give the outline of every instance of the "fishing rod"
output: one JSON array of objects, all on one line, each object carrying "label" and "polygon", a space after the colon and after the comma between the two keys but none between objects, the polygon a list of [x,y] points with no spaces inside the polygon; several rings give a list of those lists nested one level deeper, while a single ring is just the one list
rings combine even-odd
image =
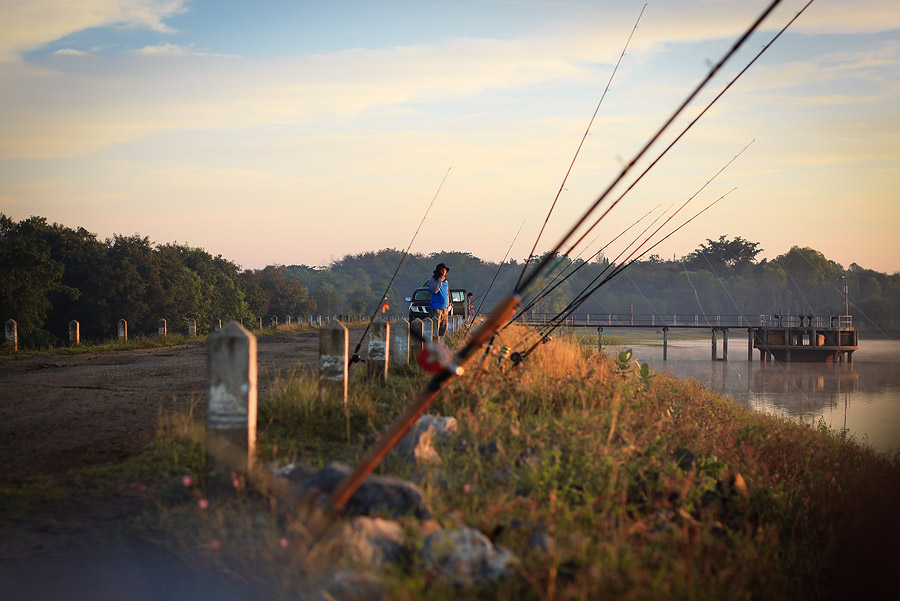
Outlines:
[{"label": "fishing rod", "polygon": [[[647,243],[683,209],[705,189],[756,141],[753,139],[724,165],[693,194],[649,236],[637,247],[636,252]],[[603,272],[597,276],[587,285],[584,290],[590,288],[601,276]],[[560,314],[565,313],[568,307],[542,327],[545,328],[553,322]],[[615,261],[617,263],[622,254],[621,252]],[[573,301],[573,304],[578,298],[577,294]],[[647,230],[645,229],[641,236]]]},{"label": "fishing rod", "polygon": [[[351,473],[345,477],[329,497],[333,509],[339,512],[367,477],[384,459],[390,451],[413,426],[448,381],[455,376],[463,375],[463,367],[488,340],[515,312],[521,301],[521,294],[529,289],[542,274],[544,269],[553,262],[550,255],[542,259],[538,266],[525,276],[509,296],[496,306],[487,320],[473,331],[472,336],[458,352],[440,365],[425,387],[402,415],[396,419],[392,425]],[[739,49],[781,0],[773,0],[767,9],[757,18],[684,101],[636,156],[623,168],[621,173],[581,218],[577,220],[552,252],[557,253],[561,247],[589,217],[597,206],[608,196],[609,192],[630,170],[633,165],[662,134],[721,68]]]},{"label": "fishing rod", "polygon": [[511,251],[511,250],[523,228],[526,220],[523,220],[506,253],[500,263],[487,289],[482,297],[481,301],[475,313],[476,316],[481,310],[495,281]]},{"label": "fishing rod", "polygon": [[[570,247],[566,254],[576,247],[648,172],[697,122],[731,87],[768,49],[812,3],[815,0],[809,0],[793,18],[748,62],[708,104],[630,185]],[[590,210],[591,212],[598,206],[615,184],[623,178],[626,170],[632,166],[635,161],[634,158],[617,179],[597,201]],[[649,146],[649,142],[638,155],[642,155]],[[766,14],[774,8],[772,4]],[[715,69],[722,65],[721,60]]]},{"label": "fishing rod", "polygon": [[432,199],[413,236],[404,252],[396,269],[387,286],[381,299],[372,315],[370,320],[366,327],[349,360],[350,365],[362,361],[358,353],[367,334],[372,324],[383,307],[390,289],[402,266],[419,232],[447,178],[452,167],[449,167],[447,171]]},{"label": "fishing rod", "polygon": [[[604,275],[607,271],[615,266],[619,260],[638,240],[642,239],[645,233],[669,211],[668,207],[664,212],[659,215],[638,234],[634,238],[630,243],[625,246],[613,260],[607,263],[602,269],[587,285],[587,286],[573,298],[577,299],[589,287]],[[539,328],[537,334],[538,340],[543,341],[549,336],[544,334],[543,330],[555,320],[570,307],[574,301],[573,299],[561,312],[554,316]],[[530,332],[526,332],[526,341],[528,336]],[[514,353],[512,354],[521,356],[521,353]]]},{"label": "fishing rod", "polygon": [[608,91],[633,36],[636,30],[647,4],[644,4],[632,30],[625,44],[592,116],[565,175],[545,219],[516,283],[516,289],[520,285],[523,277],[528,268],[541,237],[566,183],[567,179],[571,172],[575,162],[588,135],[602,103]]},{"label": "fishing rod", "polygon": [[[591,261],[598,256],[608,247],[661,206],[657,205],[637,220],[602,247],[586,260],[579,264],[568,274],[563,279],[557,283],[556,282],[563,272],[559,272],[555,278],[536,295],[534,299],[525,304],[514,317],[503,329],[525,314],[531,308],[541,300],[551,293],[560,285],[571,277]],[[651,224],[656,222],[659,218],[658,216]],[[630,243],[626,248],[631,247]]]},{"label": "fishing rod", "polygon": [[719,202],[737,188],[732,188],[682,224],[636,257],[630,255],[623,264],[619,266],[602,281],[591,289],[578,296],[563,313],[557,316],[556,324],[542,336],[540,340],[523,353],[513,353],[509,358],[517,365],[547,339],[550,333],[560,326],[564,320],[577,310],[591,295],[649,252]]},{"label": "fishing rod", "polygon": [[[515,292],[519,294],[530,286],[538,276],[550,263],[550,258],[558,253],[575,232],[603,202],[617,185],[622,181],[635,165],[640,160],[702,90],[746,41],[782,0],[773,0],[770,4],[723,56],[710,70],[707,74],[656,132],[624,167],[607,187],[576,222],[574,227],[569,230],[531,273],[526,276]],[[776,36],[716,97],[691,123],[691,126],[703,116],[713,104],[759,57],[814,0],[810,1]],[[570,248],[573,248],[609,213],[609,208],[601,216]],[[685,134],[685,130],[666,148],[665,153]],[[615,201],[614,206],[623,198],[624,194]],[[660,155],[653,164],[656,165]],[[641,176],[647,174],[648,168]]]},{"label": "fishing rod", "polygon": [[[480,311],[486,301],[488,294],[509,254],[524,225],[524,220],[508,249],[506,254],[500,263],[489,286],[485,292],[475,313],[476,316]],[[473,378],[472,386],[474,387],[487,357],[493,344],[496,334],[493,334],[490,338],[486,346],[477,370]],[[468,332],[474,324],[474,316],[472,322],[466,330]]]},{"label": "fishing rod", "polygon": [[539,331],[542,335],[544,329],[558,318],[588,289],[602,277],[611,269],[615,269],[619,264],[620,258],[642,238],[645,242],[652,235],[645,238],[644,234],[658,222],[672,206],[667,209],[649,224],[638,234],[634,238],[631,242],[622,249],[616,257],[605,266],[573,299],[567,306],[548,321],[548,323],[543,325]]}]

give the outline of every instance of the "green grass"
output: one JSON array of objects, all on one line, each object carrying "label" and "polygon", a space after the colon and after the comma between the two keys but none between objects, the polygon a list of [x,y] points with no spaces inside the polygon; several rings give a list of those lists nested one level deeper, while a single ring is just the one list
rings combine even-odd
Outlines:
[{"label": "green grass", "polygon": [[[861,580],[860,573],[888,573],[897,527],[895,512],[900,500],[900,456],[885,457],[823,426],[809,427],[751,410],[663,373],[642,377],[639,369],[569,340],[555,340],[542,346],[517,369],[489,354],[476,385],[471,384],[478,360],[468,366],[468,375],[449,384],[429,411],[458,418],[458,439],[474,444],[438,446],[441,464],[423,469],[389,460],[380,472],[419,480],[439,525],[471,524],[511,550],[522,560],[522,578],[479,593],[486,599],[774,599],[865,598],[878,580]],[[102,495],[116,482],[142,482],[155,494],[156,508],[142,516],[141,527],[191,565],[212,566],[279,598],[296,598],[340,564],[316,515],[284,515],[277,497],[259,479],[238,477],[217,487],[203,479],[202,427],[189,414],[167,418],[153,448],[120,465],[72,473],[60,481],[37,479],[15,491],[3,491],[13,517],[35,500],[42,508],[73,492]],[[317,467],[336,459],[353,464],[371,447],[373,436],[403,410],[427,380],[416,368],[395,369],[385,385],[368,381],[364,367],[354,369],[348,405],[320,398],[313,374],[299,371],[277,382],[260,405],[258,433],[260,462],[284,463],[298,458]],[[382,576],[391,599],[458,598],[458,593],[430,582],[422,568],[410,563]],[[529,333],[510,327],[497,344],[520,348]],[[685,448],[697,457],[687,471],[677,466],[676,453]],[[412,518],[402,520],[415,546],[425,535]],[[546,533],[555,543],[545,550],[529,542],[536,533]],[[494,455],[480,451],[477,444],[493,443]]]}]

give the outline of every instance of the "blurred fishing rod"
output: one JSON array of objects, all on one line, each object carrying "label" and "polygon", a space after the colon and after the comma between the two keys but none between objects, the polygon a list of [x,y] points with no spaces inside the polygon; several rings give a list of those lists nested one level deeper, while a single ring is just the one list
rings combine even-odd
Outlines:
[{"label": "blurred fishing rod", "polygon": [[590,130],[605,97],[639,23],[647,4],[644,4],[632,30],[625,44],[598,103],[559,188],[531,250],[528,256],[516,283],[516,289],[521,283],[524,275],[528,268],[535,251],[551,215],[564,188],[568,177],[571,172],[575,162],[586,139],[589,134]]},{"label": "blurred fishing rod", "polygon": [[414,234],[403,254],[396,269],[387,286],[381,299],[371,317],[349,361],[350,365],[362,361],[358,353],[367,334],[372,324],[383,307],[390,289],[402,266],[419,232],[446,180],[452,167],[449,167],[447,171],[432,199]]},{"label": "blurred fishing rod", "polygon": [[384,459],[390,451],[409,431],[448,381],[464,372],[463,367],[502,325],[515,313],[522,297],[543,274],[544,269],[552,263],[551,259],[585,222],[616,185],[625,177],[632,167],[660,137],[722,67],[739,49],[782,0],[774,0],[740,37],[629,163],[622,170],[612,183],[575,223],[548,256],[543,259],[536,268],[527,274],[506,299],[497,305],[487,320],[472,332],[472,336],[455,355],[451,356],[443,345],[431,345],[430,349],[438,349],[437,355],[438,361],[422,362],[434,370],[434,374],[425,387],[402,415],[398,417],[356,467],[338,486],[330,496],[332,508],[339,512],[367,477]]}]

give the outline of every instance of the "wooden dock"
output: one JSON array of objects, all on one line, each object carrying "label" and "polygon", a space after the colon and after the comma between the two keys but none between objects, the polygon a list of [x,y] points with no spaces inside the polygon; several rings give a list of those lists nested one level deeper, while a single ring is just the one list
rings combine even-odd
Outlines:
[{"label": "wooden dock", "polygon": [[[819,316],[815,315],[765,315],[755,316],[733,315],[678,315],[629,313],[625,314],[595,314],[573,315],[566,319],[562,326],[569,328],[596,328],[598,335],[598,348],[602,347],[603,328],[630,329],[655,329],[663,334],[663,360],[667,360],[668,344],[668,330],[673,329],[705,329],[711,331],[711,360],[728,361],[728,330],[736,329],[747,330],[747,360],[752,362],[754,348],[760,352],[760,361],[852,363],[852,353],[858,349],[858,333],[852,324],[852,317],[848,315]],[[524,321],[526,325],[540,327],[552,316],[532,313]],[[718,349],[721,338],[721,354]]]}]

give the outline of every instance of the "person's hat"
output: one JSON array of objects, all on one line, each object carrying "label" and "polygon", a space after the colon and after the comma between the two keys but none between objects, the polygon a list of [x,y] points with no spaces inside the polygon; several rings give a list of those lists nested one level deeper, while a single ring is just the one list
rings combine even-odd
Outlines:
[{"label": "person's hat", "polygon": [[440,263],[436,266],[435,271],[436,273],[442,269],[446,269],[449,273],[449,267],[447,267],[444,263]]}]

